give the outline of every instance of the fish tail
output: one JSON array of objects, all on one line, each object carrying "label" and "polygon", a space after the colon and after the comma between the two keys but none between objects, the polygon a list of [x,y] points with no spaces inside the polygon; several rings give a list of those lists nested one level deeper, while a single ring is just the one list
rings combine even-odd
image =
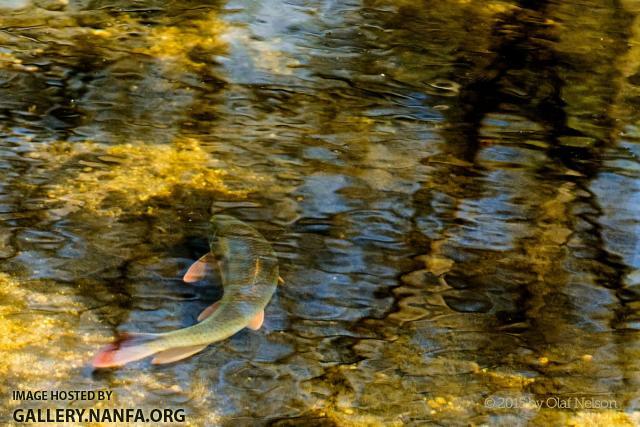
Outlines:
[{"label": "fish tail", "polygon": [[144,358],[162,350],[155,345],[161,334],[141,333],[122,333],[115,342],[106,346],[100,350],[93,360],[93,366],[97,368],[102,368],[117,367]]}]

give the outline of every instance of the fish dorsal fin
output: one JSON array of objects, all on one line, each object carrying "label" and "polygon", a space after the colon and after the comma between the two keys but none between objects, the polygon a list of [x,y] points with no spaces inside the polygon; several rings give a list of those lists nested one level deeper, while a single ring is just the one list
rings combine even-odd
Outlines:
[{"label": "fish dorsal fin", "polygon": [[258,330],[263,325],[264,319],[264,310],[260,310],[260,312],[254,316],[254,318],[248,323],[247,327],[253,330]]},{"label": "fish dorsal fin", "polygon": [[152,360],[152,364],[162,364],[171,363],[176,361],[181,360],[201,351],[207,347],[207,345],[194,345],[196,346],[177,347],[156,353],[155,357]]},{"label": "fish dorsal fin", "polygon": [[206,275],[207,269],[207,265],[215,260],[214,256],[210,253],[207,253],[191,265],[183,277],[183,281],[187,283],[192,283],[203,279]]},{"label": "fish dorsal fin", "polygon": [[220,304],[218,300],[217,302],[215,302],[211,305],[207,307],[201,312],[197,318],[198,321],[201,321],[207,318],[213,314]]}]

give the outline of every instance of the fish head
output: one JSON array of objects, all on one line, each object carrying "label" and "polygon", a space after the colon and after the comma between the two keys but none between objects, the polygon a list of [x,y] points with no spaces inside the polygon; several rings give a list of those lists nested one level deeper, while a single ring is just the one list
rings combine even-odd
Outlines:
[{"label": "fish head", "polygon": [[240,238],[240,239],[248,237],[256,238],[256,236],[260,236],[256,230],[247,224],[236,218],[228,215],[215,215],[211,217],[211,229],[210,242],[212,242],[223,236],[227,239]]},{"label": "fish head", "polygon": [[210,220],[212,228],[212,235],[219,235],[228,234],[234,230],[238,226],[239,220],[231,216],[227,215],[213,215]]}]

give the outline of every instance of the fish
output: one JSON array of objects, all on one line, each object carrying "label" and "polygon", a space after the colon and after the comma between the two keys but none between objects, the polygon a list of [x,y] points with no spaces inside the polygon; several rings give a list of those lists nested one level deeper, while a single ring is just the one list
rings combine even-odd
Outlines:
[{"label": "fish", "polygon": [[175,362],[196,354],[211,344],[228,338],[245,328],[256,330],[262,326],[264,319],[264,310],[275,293],[279,278],[278,259],[271,245],[255,228],[231,216],[219,214],[211,217],[210,252],[198,260],[188,269],[183,278],[185,282],[196,282],[205,276],[208,265],[217,262],[224,291],[222,298],[205,309],[198,317],[198,323],[189,327],[162,333],[123,333],[115,341],[99,351],[93,359],[92,365],[96,368],[109,368],[122,366],[128,363],[153,355],[152,364],[162,364]]}]

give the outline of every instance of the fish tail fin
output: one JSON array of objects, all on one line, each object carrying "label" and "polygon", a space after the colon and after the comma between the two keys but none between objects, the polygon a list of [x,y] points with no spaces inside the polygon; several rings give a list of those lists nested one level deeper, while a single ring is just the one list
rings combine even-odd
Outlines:
[{"label": "fish tail fin", "polygon": [[149,356],[161,350],[151,344],[159,338],[160,334],[140,333],[124,333],[119,336],[117,340],[101,349],[92,361],[94,367],[99,368],[117,367]]}]

